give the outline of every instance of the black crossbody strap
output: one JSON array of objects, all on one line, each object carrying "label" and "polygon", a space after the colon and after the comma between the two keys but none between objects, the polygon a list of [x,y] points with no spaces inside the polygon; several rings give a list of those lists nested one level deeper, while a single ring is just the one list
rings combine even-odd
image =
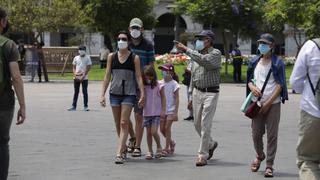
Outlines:
[{"label": "black crossbody strap", "polygon": [[264,91],[266,87],[268,81],[270,77],[272,70],[272,69],[271,67],[267,75],[266,79],[264,83],[261,91],[261,96],[256,100],[260,101],[262,97]]},{"label": "black crossbody strap", "polygon": [[[309,72],[307,72],[307,77],[312,90],[312,92],[315,96],[315,88],[312,83],[310,77]],[[310,40],[313,41],[317,46],[320,51],[320,38],[318,38]]]},{"label": "black crossbody strap", "polygon": [[310,78],[309,73],[307,73],[307,77],[312,90],[312,92],[315,96],[315,89],[312,83]]}]

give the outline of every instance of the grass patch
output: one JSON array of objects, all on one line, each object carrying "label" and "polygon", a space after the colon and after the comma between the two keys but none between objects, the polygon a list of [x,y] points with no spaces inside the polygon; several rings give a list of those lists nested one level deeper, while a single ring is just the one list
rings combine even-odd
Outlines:
[{"label": "grass patch", "polygon": [[[105,73],[105,69],[100,69],[100,65],[93,65],[92,68],[89,73],[89,80],[103,80]],[[233,67],[232,65],[228,65],[228,73],[229,74],[225,75],[225,66],[223,63],[221,70],[221,82],[224,83],[233,83]],[[51,74],[49,75],[49,79],[60,80],[73,80],[72,73],[66,73],[62,76],[58,74]],[[183,79],[182,75],[186,66],[184,65],[175,65],[175,70],[179,77],[180,84]],[[290,76],[292,72],[293,67],[293,65],[286,66],[286,74],[287,84],[288,84]],[[246,81],[246,79],[247,65],[243,65],[242,68],[242,80]],[[160,71],[158,68],[159,64],[155,64],[157,73],[159,79],[161,78]]]}]

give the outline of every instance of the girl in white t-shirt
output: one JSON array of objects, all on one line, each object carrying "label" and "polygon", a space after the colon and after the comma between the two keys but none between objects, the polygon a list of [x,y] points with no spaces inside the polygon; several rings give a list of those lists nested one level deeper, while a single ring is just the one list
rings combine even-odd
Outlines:
[{"label": "girl in white t-shirt", "polygon": [[175,144],[176,144],[172,138],[171,128],[173,122],[178,120],[179,95],[179,90],[178,77],[174,71],[174,66],[171,64],[165,64],[161,66],[158,68],[162,71],[161,72],[163,78],[164,79],[160,82],[163,83],[165,93],[166,105],[166,109],[165,118],[160,120],[160,129],[161,133],[165,136],[166,141],[165,147],[162,152],[162,156],[168,156],[169,154],[173,154],[175,150]]}]

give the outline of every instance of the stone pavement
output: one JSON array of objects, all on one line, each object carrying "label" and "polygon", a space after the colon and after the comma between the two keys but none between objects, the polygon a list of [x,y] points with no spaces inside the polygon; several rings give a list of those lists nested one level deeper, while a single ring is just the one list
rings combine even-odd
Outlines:
[{"label": "stone pavement", "polygon": [[[185,86],[181,85],[179,121],[173,125],[173,137],[177,143],[175,156],[149,161],[143,158],[129,158],[124,165],[114,165],[114,159],[117,142],[115,128],[110,107],[104,108],[100,107],[99,102],[101,87],[101,82],[89,82],[89,106],[91,111],[87,112],[83,111],[82,95],[79,96],[78,111],[69,113],[66,109],[71,105],[73,90],[73,85],[71,81],[56,82],[46,83],[25,83],[25,90],[27,106],[27,120],[23,126],[12,125],[10,149],[11,147],[11,159],[9,180],[109,180],[118,179],[139,180],[146,179],[203,180],[207,179],[224,180],[240,180],[265,179],[262,175],[265,167],[264,162],[259,172],[255,173],[250,173],[249,164],[254,159],[254,154],[250,130],[250,121],[239,110],[245,94],[245,85],[222,84],[217,110],[214,120],[212,135],[220,143],[213,158],[206,167],[195,167],[195,160],[199,142],[199,138],[194,130],[193,123],[183,120],[187,115],[186,106],[187,106]],[[300,96],[291,94],[290,99],[282,108],[282,118],[280,124],[279,138],[277,156],[275,162],[275,180],[298,180],[298,170],[295,164],[295,147],[297,140],[297,127],[299,116],[298,104]],[[142,151],[146,153],[146,141],[144,135]]]}]

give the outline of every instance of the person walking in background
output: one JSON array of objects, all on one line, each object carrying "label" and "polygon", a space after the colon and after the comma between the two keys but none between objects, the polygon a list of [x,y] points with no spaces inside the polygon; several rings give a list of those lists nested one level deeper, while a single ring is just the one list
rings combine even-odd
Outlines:
[{"label": "person walking in background", "polygon": [[[251,171],[256,172],[259,170],[261,162],[266,158],[266,167],[264,175],[266,177],[273,177],[273,170],[274,161],[277,149],[278,132],[280,119],[281,102],[284,103],[288,98],[288,94],[286,85],[285,66],[283,61],[272,52],[275,46],[275,42],[273,36],[269,32],[261,35],[259,40],[257,41],[259,45],[258,49],[261,54],[256,56],[249,62],[247,76],[247,95],[250,91],[254,94],[253,102],[257,101],[260,96],[261,98],[260,102],[261,104],[261,108],[259,114],[255,117],[252,118],[252,135],[254,147],[256,153],[256,157],[251,164]],[[263,147],[263,136],[265,133],[265,128],[267,131],[267,155],[265,155]],[[250,81],[254,78],[256,82],[255,84]],[[262,93],[263,86],[265,86],[264,90]]]},{"label": "person walking in background", "polygon": [[302,93],[300,105],[301,111],[299,126],[299,137],[296,152],[297,150],[297,164],[300,170],[299,174],[301,180],[320,180],[320,108],[320,93],[319,95],[320,87],[320,38],[317,39],[309,40],[301,48],[294,66],[290,79],[290,83],[293,89],[298,93]]},{"label": "person walking in background", "polygon": [[91,68],[92,63],[91,60],[90,56],[86,55],[86,47],[82,45],[80,46],[79,47],[79,55],[73,58],[73,66],[74,86],[74,93],[72,107],[67,110],[70,111],[75,111],[77,107],[77,102],[80,88],[80,84],[82,85],[82,89],[84,104],[84,111],[89,111],[88,104],[88,74]]},{"label": "person walking in background", "polygon": [[[19,58],[19,52],[15,43],[11,40],[2,35],[8,31],[9,25],[6,10],[0,7],[0,49],[1,47],[0,56],[0,180],[7,180],[8,175],[9,163],[9,150],[10,130],[13,118],[15,102],[14,92],[16,93],[19,104],[19,108],[17,112],[17,126],[25,122],[26,116],[26,107],[25,103],[23,82],[20,74],[18,62]],[[12,90],[12,86],[14,87],[14,91]]]},{"label": "person walking in background", "polygon": [[[190,96],[191,96],[189,92],[188,92],[190,87],[191,75],[192,61],[188,61],[187,68],[186,66],[185,71],[183,75],[182,75],[184,78],[182,82],[186,87],[187,91],[187,99],[189,103],[190,100]],[[187,108],[189,112],[189,116],[183,119],[186,120],[191,121],[195,118],[193,116],[193,112],[192,108],[188,108],[187,106]]]},{"label": "person walking in background", "polygon": [[140,98],[137,104],[143,109],[144,101],[144,88],[142,79],[141,74],[139,57],[130,51],[129,52],[128,44],[130,41],[130,37],[124,30],[118,33],[117,39],[118,51],[114,53],[112,53],[108,56],[106,72],[103,83],[102,88],[101,100],[100,103],[104,108],[106,104],[105,94],[111,80],[111,84],[109,92],[110,94],[110,104],[112,108],[113,115],[116,127],[118,138],[118,147],[116,153],[115,164],[123,164],[125,160],[127,148],[126,147],[126,143],[128,135],[129,121],[132,109],[136,101],[137,90],[139,86],[140,94]]},{"label": "person walking in background", "polygon": [[179,98],[179,91],[180,87],[178,83],[179,82],[178,77],[174,70],[174,66],[171,64],[164,64],[160,66],[159,65],[163,79],[161,82],[163,85],[165,95],[166,103],[166,109],[165,118],[160,120],[160,130],[166,140],[165,148],[162,151],[162,156],[166,156],[170,155],[174,153],[175,149],[176,142],[172,139],[172,132],[171,130],[173,122],[178,121]]},{"label": "person walking in background", "polygon": [[104,44],[103,46],[100,50],[99,54],[100,60],[100,69],[102,69],[106,68],[106,64],[107,58],[110,52],[110,51]]},{"label": "person walking in background", "polygon": [[[30,52],[29,57],[31,61],[30,60],[31,64],[31,78],[30,82],[34,82],[35,74],[36,76],[36,70],[38,73],[38,77],[39,75],[39,67],[40,67],[40,71],[41,71],[41,67],[39,66],[39,58],[37,50],[38,43],[36,42],[35,41],[30,49]],[[41,72],[40,73],[40,77],[41,79]],[[39,80],[40,83],[40,79]]]},{"label": "person walking in background", "polygon": [[242,70],[241,69],[243,61],[242,58],[241,51],[239,50],[239,46],[237,43],[235,47],[232,51],[231,54],[233,62],[233,67],[234,69],[233,74],[233,78],[235,83],[240,83],[244,82],[242,80],[242,72],[241,74]]},{"label": "person walking in background", "polygon": [[44,43],[42,42],[39,43],[37,43],[37,48],[36,50],[38,55],[39,61],[38,68],[38,72],[39,82],[42,82],[41,78],[42,74],[43,71],[44,78],[46,83],[47,82],[49,81],[47,71],[45,59],[43,51],[42,47],[43,49]]},{"label": "person walking in background", "polygon": [[[153,65],[155,60],[154,53],[154,48],[152,43],[143,37],[144,28],[143,27],[143,22],[138,18],[133,18],[130,22],[129,29],[130,35],[132,39],[132,40],[129,45],[130,48],[132,52],[139,56],[140,60],[140,65],[142,71],[144,67],[146,65]],[[135,134],[134,134],[132,122],[130,120],[129,130],[131,138],[130,137],[128,148],[129,146],[128,151],[131,152],[133,157],[140,157],[141,155],[141,148],[140,148],[143,135],[143,109],[139,108],[138,104],[136,103],[134,107],[135,119]],[[139,99],[139,94],[140,92],[138,90],[137,95],[137,103]]]},{"label": "person walking in background", "polygon": [[147,139],[148,151],[146,155],[146,159],[149,160],[153,159],[152,138],[155,140],[157,147],[155,158],[161,158],[162,154],[162,147],[160,142],[160,138],[158,132],[158,128],[160,124],[160,119],[165,119],[166,107],[166,102],[164,89],[163,84],[159,83],[157,77],[156,72],[153,66],[148,65],[144,67],[143,75],[143,79],[145,91],[145,95],[146,99],[143,111],[143,115],[144,119],[143,125],[147,130]]},{"label": "person walking in background", "polygon": [[18,62],[20,71],[24,76],[25,70],[25,58],[26,50],[24,46],[23,40],[21,39],[19,40],[18,41],[18,48],[17,46],[19,53],[20,57]]},{"label": "person walking in background", "polygon": [[189,91],[192,95],[191,99],[188,106],[193,109],[195,129],[200,137],[200,146],[198,152],[198,157],[196,161],[196,166],[203,166],[207,165],[207,160],[212,159],[213,153],[219,144],[211,138],[211,131],[213,119],[217,105],[219,94],[220,75],[221,61],[221,52],[217,49],[213,48],[214,33],[210,30],[203,30],[201,33],[196,35],[197,40],[196,43],[196,50],[192,50],[181,43],[176,43],[176,47],[181,51],[186,53],[190,57],[193,64],[191,71],[191,82]]}]

